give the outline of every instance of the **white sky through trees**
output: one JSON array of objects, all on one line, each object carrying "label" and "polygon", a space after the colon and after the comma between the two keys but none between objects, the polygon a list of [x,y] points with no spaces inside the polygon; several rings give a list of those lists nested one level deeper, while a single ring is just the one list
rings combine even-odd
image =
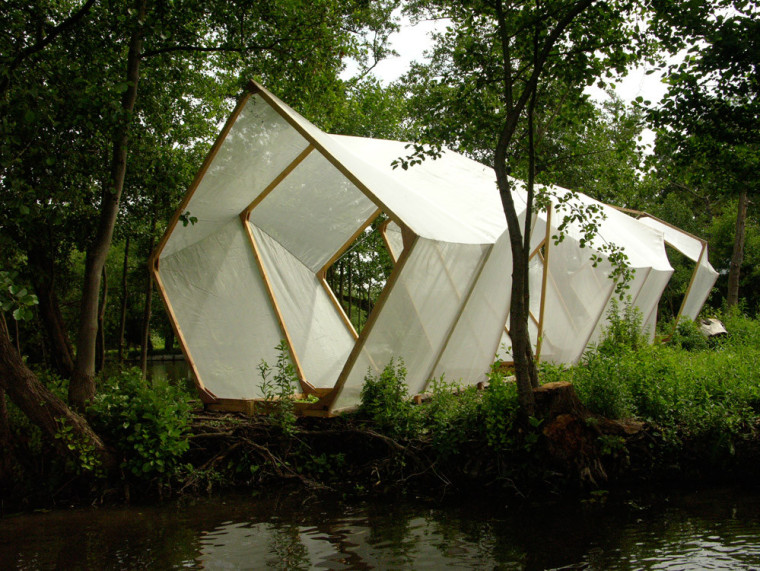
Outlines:
[{"label": "white sky through trees", "polygon": [[[385,85],[396,80],[409,70],[412,61],[426,61],[425,52],[431,48],[433,44],[430,34],[438,29],[443,30],[447,23],[443,20],[424,20],[414,24],[403,16],[399,18],[400,30],[390,35],[390,47],[399,55],[386,57],[373,68],[371,73]],[[629,71],[627,75],[616,81],[614,91],[623,101],[630,103],[640,96],[645,100],[657,103],[664,95],[668,87],[661,81],[661,73],[657,72],[646,75],[647,67],[638,67]],[[586,90],[593,99],[599,102],[605,101],[609,96],[601,89],[593,85]],[[654,141],[654,133],[647,129],[643,133],[641,145],[651,146]],[[349,60],[343,76],[347,78],[358,72],[356,63]]]}]

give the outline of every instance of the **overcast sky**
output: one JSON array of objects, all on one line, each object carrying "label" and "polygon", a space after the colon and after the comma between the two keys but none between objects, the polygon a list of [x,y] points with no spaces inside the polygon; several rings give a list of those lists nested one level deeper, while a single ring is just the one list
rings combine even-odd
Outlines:
[{"label": "overcast sky", "polygon": [[[400,31],[391,35],[390,40],[391,47],[400,55],[387,58],[379,63],[373,70],[373,74],[385,84],[392,82],[408,71],[412,61],[421,61],[425,60],[424,52],[433,45],[429,34],[439,26],[445,25],[435,21],[425,21],[412,25],[407,19],[403,19]],[[625,101],[630,102],[639,96],[653,102],[659,101],[666,91],[666,87],[660,80],[660,74],[654,73],[646,76],[646,68],[637,68],[629,72],[627,76],[616,82],[615,92]],[[603,101],[608,97],[605,92],[595,86],[586,90],[596,101]],[[654,134],[650,131],[646,131],[643,135],[643,143],[650,146],[654,139]],[[349,63],[348,69],[344,72],[344,76],[349,76],[356,72],[356,66]]]}]

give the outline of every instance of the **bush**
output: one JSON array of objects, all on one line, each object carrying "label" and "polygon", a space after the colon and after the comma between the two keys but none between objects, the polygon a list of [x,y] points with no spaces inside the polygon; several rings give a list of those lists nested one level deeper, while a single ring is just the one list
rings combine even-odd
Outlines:
[{"label": "bush", "polygon": [[674,333],[670,339],[670,343],[687,351],[698,351],[708,349],[710,346],[706,337],[701,332],[698,325],[690,319],[681,317]]},{"label": "bush", "polygon": [[433,448],[439,458],[445,460],[461,452],[463,447],[473,436],[480,425],[480,400],[477,393],[477,388],[471,386],[454,394],[458,388],[456,384],[447,382],[442,378],[432,380],[432,398],[422,409],[425,428],[429,432]]},{"label": "bush", "polygon": [[409,399],[408,390],[405,382],[406,370],[402,360],[395,366],[393,358],[378,377],[368,373],[364,380],[364,384],[361,393],[361,403],[358,410],[358,414],[369,419],[382,431],[390,436],[410,438],[418,435],[421,420],[419,410]]},{"label": "bush", "polygon": [[515,435],[513,428],[517,420],[520,408],[516,383],[507,382],[495,364],[489,375],[489,384],[482,397],[481,408],[486,439],[489,446],[496,450],[505,450],[513,446]]},{"label": "bush", "polygon": [[131,369],[112,376],[104,381],[89,410],[94,428],[122,455],[122,467],[127,473],[141,480],[157,479],[162,483],[167,483],[177,475],[182,457],[189,447],[187,435],[190,417],[189,395],[169,384],[150,385],[143,379],[139,369]]},{"label": "bush", "polygon": [[293,399],[294,394],[299,383],[295,368],[291,360],[287,343],[283,339],[280,344],[275,348],[278,352],[278,356],[273,377],[271,368],[263,359],[259,365],[259,372],[262,379],[262,391],[267,402],[268,418],[270,422],[288,436],[292,436],[296,430],[296,424],[295,405]]},{"label": "bush", "polygon": [[642,333],[643,316],[638,308],[633,305],[629,295],[622,308],[617,298],[613,297],[611,301],[611,306],[607,314],[607,324],[604,330],[604,337],[594,349],[599,353],[608,354],[613,354],[621,350],[636,349],[647,344],[647,336]]}]

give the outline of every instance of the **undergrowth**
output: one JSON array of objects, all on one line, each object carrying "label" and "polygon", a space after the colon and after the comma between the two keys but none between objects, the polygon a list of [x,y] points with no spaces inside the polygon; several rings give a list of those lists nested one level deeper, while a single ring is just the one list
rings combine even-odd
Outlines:
[{"label": "undergrowth", "polygon": [[[676,448],[686,441],[698,441],[712,459],[733,455],[737,441],[755,438],[760,405],[760,323],[737,313],[729,313],[720,316],[730,334],[723,338],[709,341],[702,336],[695,324],[687,320],[681,323],[669,342],[649,345],[629,336],[618,342],[610,342],[610,336],[587,352],[578,366],[570,368],[543,366],[544,379],[572,381],[581,400],[592,412],[614,419],[631,417],[651,423],[663,431],[667,442]],[[625,320],[629,323],[638,322],[639,317],[632,313]]]}]

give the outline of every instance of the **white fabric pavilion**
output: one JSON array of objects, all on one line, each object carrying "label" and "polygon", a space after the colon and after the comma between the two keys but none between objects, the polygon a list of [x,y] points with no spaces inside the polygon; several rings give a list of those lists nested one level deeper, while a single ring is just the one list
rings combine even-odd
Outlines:
[{"label": "white fabric pavilion", "polygon": [[[511,259],[506,224],[492,169],[448,150],[438,159],[404,170],[391,168],[391,161],[406,154],[405,143],[331,135],[322,132],[258,84],[252,82],[220,135],[153,256],[153,272],[204,401],[218,407],[248,410],[250,402],[263,398],[258,366],[262,360],[273,365],[280,340],[286,339],[303,391],[321,397],[310,413],[331,414],[356,406],[366,373],[378,373],[392,358],[404,360],[410,394],[424,392],[430,379],[441,376],[470,385],[483,380],[496,354],[509,360],[508,320]],[[550,237],[563,213],[556,210],[534,218],[531,272],[533,336],[543,359],[572,363],[601,332],[614,287],[607,264],[591,265],[588,248],[580,248],[576,228],[556,247]],[[629,291],[653,331],[657,302],[672,272],[665,253],[665,239],[699,264],[684,306],[684,313],[695,318],[717,276],[708,261],[704,243],[652,218],[639,220],[604,205],[606,216],[597,238],[621,245],[637,273]],[[382,212],[391,220],[383,232],[396,265],[361,335],[357,335],[324,278],[326,270]],[[181,215],[189,213],[198,222],[179,225]],[[516,192],[518,205],[525,202],[521,191]]]}]

